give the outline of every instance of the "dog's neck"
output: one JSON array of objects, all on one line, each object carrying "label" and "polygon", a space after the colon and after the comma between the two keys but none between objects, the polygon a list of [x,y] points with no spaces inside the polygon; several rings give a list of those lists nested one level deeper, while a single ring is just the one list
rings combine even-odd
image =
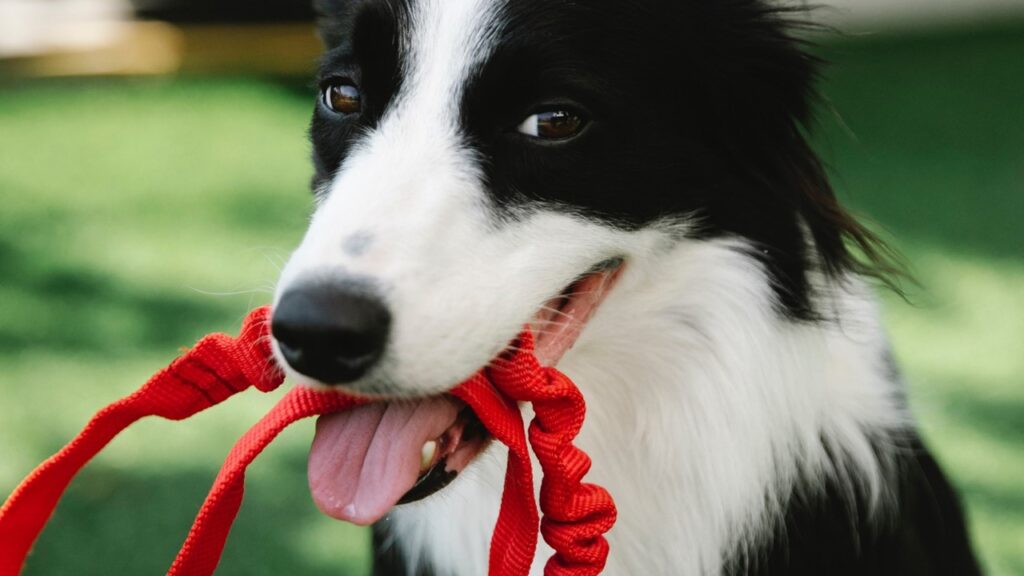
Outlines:
[{"label": "dog's neck", "polygon": [[[759,544],[777,523],[793,489],[801,479],[832,476],[872,502],[885,501],[884,466],[875,441],[901,428],[907,422],[874,298],[860,280],[850,279],[842,283],[819,278],[816,297],[823,319],[815,322],[786,320],[779,314],[769,282],[748,246],[736,241],[682,242],[658,257],[632,261],[629,271],[559,367],[585,391],[589,414],[579,443],[595,460],[589,479],[611,490],[621,515],[609,538],[612,548],[607,574],[717,574],[733,554]],[[440,574],[485,574],[487,544],[500,496],[504,456],[494,448],[444,493],[426,502],[397,510],[387,524],[412,567],[428,561]],[[536,574],[551,551],[540,546]]]}]

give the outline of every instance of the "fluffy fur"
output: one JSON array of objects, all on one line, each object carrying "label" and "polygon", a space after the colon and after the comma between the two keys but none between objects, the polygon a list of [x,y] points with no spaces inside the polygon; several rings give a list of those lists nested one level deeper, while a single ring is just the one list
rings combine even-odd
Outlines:
[{"label": "fluffy fur", "polygon": [[[319,101],[313,121],[318,207],[305,239],[282,274],[281,292],[314,276],[344,277],[376,287],[392,311],[392,331],[383,359],[352,389],[395,396],[440,394],[496,356],[542,305],[594,265],[613,257],[627,261],[624,277],[559,366],[583,388],[590,411],[579,443],[595,460],[590,478],[611,490],[621,515],[612,533],[608,574],[970,574],[976,572],[955,495],[915,435],[873,296],[864,279],[881,264],[873,238],[840,208],[804,135],[812,104],[816,64],[790,35],[786,12],[754,0],[332,0],[320,4],[326,52],[321,75],[325,87],[343,77],[360,86],[362,113],[342,117]],[[375,529],[378,574],[483,575],[504,472],[501,449],[494,446],[446,490],[420,503],[400,507]],[[572,106],[588,118],[587,128],[569,142],[538,142],[514,131],[521,120],[545,106]],[[541,545],[533,573],[540,574],[549,550]],[[867,264],[849,252],[857,244]]]}]

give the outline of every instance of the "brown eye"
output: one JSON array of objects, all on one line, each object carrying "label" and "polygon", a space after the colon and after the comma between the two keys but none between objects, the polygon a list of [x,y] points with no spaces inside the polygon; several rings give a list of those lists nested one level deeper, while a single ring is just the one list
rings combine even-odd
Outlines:
[{"label": "brown eye", "polygon": [[570,110],[548,110],[531,115],[518,126],[518,132],[536,138],[548,140],[564,140],[574,137],[582,131],[586,123],[581,115]]},{"label": "brown eye", "polygon": [[323,97],[325,105],[331,110],[337,113],[346,115],[359,113],[361,110],[361,94],[358,88],[349,80],[344,80],[335,82],[325,87]]}]

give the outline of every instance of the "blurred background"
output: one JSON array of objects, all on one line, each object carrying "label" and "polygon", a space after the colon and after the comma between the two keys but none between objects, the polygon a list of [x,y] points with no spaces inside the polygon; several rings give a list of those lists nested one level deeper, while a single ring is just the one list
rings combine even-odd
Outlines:
[{"label": "blurred background", "polygon": [[[5,497],[26,472],[72,437],[98,407],[129,392],[205,332],[235,330],[248,309],[268,302],[279,267],[301,237],[311,206],[306,128],[314,97],[310,74],[319,49],[305,1],[285,0],[0,0],[0,497]],[[962,491],[978,549],[991,575],[1024,575],[1024,196],[1024,0],[833,0],[813,16],[838,31],[816,34],[817,51],[832,63],[825,75],[817,143],[845,200],[904,252],[922,287],[911,287],[911,304],[884,292],[887,319],[925,436]],[[275,401],[250,396],[184,426],[146,421],[120,439],[74,483],[37,548],[26,574],[157,574],[167,569],[231,443]],[[320,517],[309,500],[304,470],[311,425],[291,430],[251,471],[247,501],[229,544],[219,574],[367,574],[368,533]]]}]

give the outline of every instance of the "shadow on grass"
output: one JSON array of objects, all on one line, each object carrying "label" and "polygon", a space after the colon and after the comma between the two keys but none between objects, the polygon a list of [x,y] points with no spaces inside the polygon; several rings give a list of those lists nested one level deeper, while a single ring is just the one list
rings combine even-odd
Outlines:
[{"label": "shadow on grass", "polygon": [[17,353],[35,347],[74,352],[90,352],[135,351],[147,349],[170,350],[191,342],[214,322],[231,320],[232,309],[222,304],[154,291],[117,281],[87,268],[68,264],[59,260],[19,251],[17,244],[0,235],[0,277],[4,277],[8,299],[0,316],[0,353]]},{"label": "shadow on grass", "polygon": [[[985,517],[987,522],[995,522],[999,525],[1016,527],[1024,524],[1024,495],[1016,491],[997,488],[978,481],[965,481],[957,484],[962,503],[965,507],[968,517],[976,521],[981,517]],[[990,567],[996,566],[1010,574],[1024,574],[1024,555],[1018,547],[1015,551],[1010,543],[1007,550],[997,554],[988,554],[982,558]],[[977,554],[981,552],[978,533],[972,535]]]},{"label": "shadow on grass", "polygon": [[819,53],[831,62],[821,91],[827,101],[819,112],[822,122],[818,146],[833,169],[835,183],[851,203],[903,237],[912,236],[953,250],[1021,260],[1024,230],[1018,223],[1024,209],[1024,108],[1019,104],[1024,90],[1024,77],[1009,63],[1024,60],[1024,22],[1012,22],[1000,27],[917,33],[896,36],[872,35],[823,44]]},{"label": "shadow on grass", "polygon": [[[970,423],[971,427],[991,437],[994,442],[1010,445],[1024,446],[1024,399],[1020,398],[1007,399],[986,397],[984,386],[965,386],[946,394],[948,405],[946,409],[949,415],[962,422]],[[1024,498],[1020,509],[1024,514]]]},{"label": "shadow on grass", "polygon": [[[71,488],[37,545],[24,572],[26,576],[61,574],[95,575],[124,574],[164,574],[171,564],[214,477],[213,471],[168,470],[157,474],[140,474],[100,467],[90,467]],[[291,480],[268,478],[266,474],[253,474],[247,484],[246,498],[239,518],[236,522],[217,572],[218,576],[250,576],[292,574],[306,576],[361,576],[368,573],[366,554],[370,540],[363,531],[339,524],[329,526],[335,537],[322,542],[302,541],[310,526],[325,521],[314,508],[306,491]]]},{"label": "shadow on grass", "polygon": [[[995,398],[985,395],[985,386],[978,383],[965,383],[954,391],[944,392],[943,403],[947,417],[960,423],[983,435],[986,440],[977,443],[979,451],[994,446],[1018,447],[1024,445],[1024,398]],[[1005,483],[1005,478],[990,476],[999,472],[980,475],[961,463],[950,461],[946,471],[957,477],[955,482],[968,515],[976,520],[984,519],[985,524],[1016,527],[1024,525],[1024,492]],[[1013,551],[1012,545],[996,554],[989,554],[984,558],[991,568],[996,566],[1013,574],[1024,574],[1024,555]],[[979,535],[975,534],[975,545],[979,546]]]}]

